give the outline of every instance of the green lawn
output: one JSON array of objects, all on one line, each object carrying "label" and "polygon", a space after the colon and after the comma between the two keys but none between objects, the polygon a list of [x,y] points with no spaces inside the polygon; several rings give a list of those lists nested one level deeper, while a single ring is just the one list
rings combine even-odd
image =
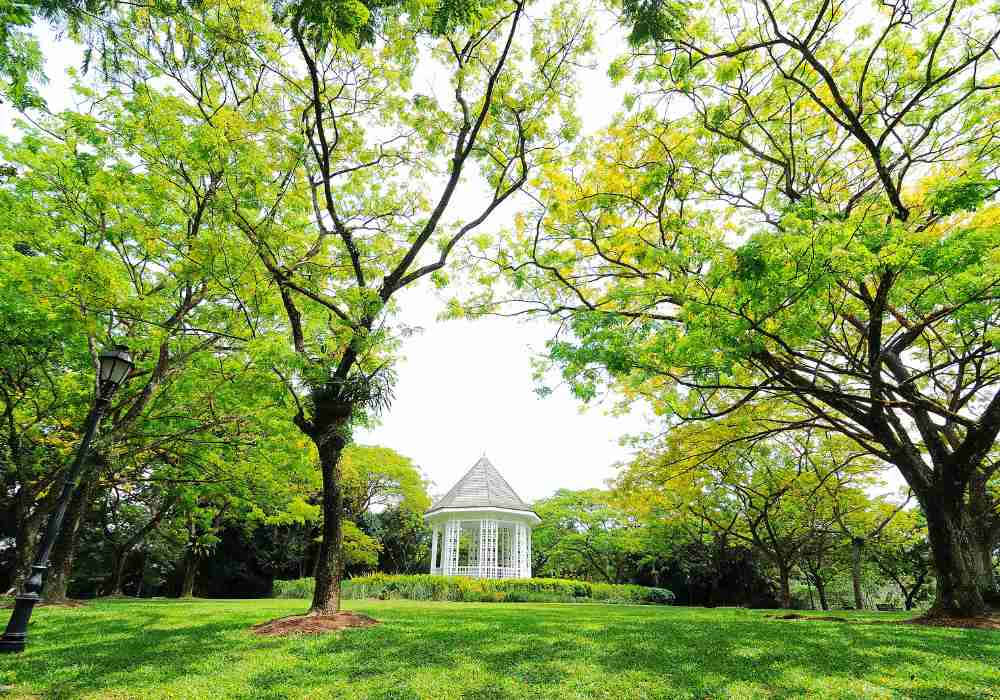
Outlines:
[{"label": "green lawn", "polygon": [[[348,607],[384,621],[379,627],[314,637],[261,638],[246,631],[251,624],[303,610],[304,600],[128,601],[99,601],[78,609],[37,609],[27,653],[0,657],[0,682],[13,698],[262,698],[439,699],[606,698],[613,700],[648,698],[1000,698],[1000,632],[766,619],[767,611],[584,604],[498,604],[350,601]],[[867,614],[865,618],[888,618],[893,614]]]}]

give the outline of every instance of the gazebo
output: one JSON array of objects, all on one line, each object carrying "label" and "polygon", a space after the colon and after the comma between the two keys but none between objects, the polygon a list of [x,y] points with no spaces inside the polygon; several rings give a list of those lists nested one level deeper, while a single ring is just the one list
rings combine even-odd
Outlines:
[{"label": "gazebo", "polygon": [[440,499],[425,513],[424,518],[433,529],[430,574],[467,576],[486,579],[531,578],[531,529],[542,520],[517,495],[485,455]]}]

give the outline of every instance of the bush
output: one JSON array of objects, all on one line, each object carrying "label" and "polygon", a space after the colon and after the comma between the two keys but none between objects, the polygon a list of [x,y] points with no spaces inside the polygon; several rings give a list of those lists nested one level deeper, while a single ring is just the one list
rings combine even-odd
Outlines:
[{"label": "bush", "polygon": [[313,594],[314,582],[314,578],[302,578],[294,580],[277,580],[273,581],[272,597],[281,598],[311,599]]},{"label": "bush", "polygon": [[[646,604],[673,604],[675,595],[666,589],[623,584],[594,583],[574,580],[542,578],[493,580],[425,575],[399,575],[374,574],[345,580],[342,585],[343,599],[360,599],[373,598],[385,600],[396,599],[477,602],[592,602]],[[312,577],[289,581],[275,580],[273,597],[311,599],[314,583]]]},{"label": "bush", "polygon": [[646,602],[653,604],[671,604],[675,601],[675,596],[672,591],[662,588],[650,587],[645,590],[646,598]]}]

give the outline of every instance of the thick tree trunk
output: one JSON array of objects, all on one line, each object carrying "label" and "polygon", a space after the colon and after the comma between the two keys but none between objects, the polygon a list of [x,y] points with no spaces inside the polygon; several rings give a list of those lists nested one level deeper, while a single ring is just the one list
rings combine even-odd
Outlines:
[{"label": "thick tree trunk", "polygon": [[67,598],[68,585],[72,571],[73,561],[80,533],[80,527],[84,520],[94,489],[93,480],[85,475],[82,485],[76,491],[71,501],[60,533],[52,552],[43,595],[46,602],[64,602]]},{"label": "thick tree trunk", "polygon": [[993,565],[993,542],[984,535],[977,537],[973,544],[974,551],[973,555],[976,571],[976,576],[979,586],[988,605],[1000,605],[1000,592]]},{"label": "thick tree trunk", "polygon": [[783,609],[792,609],[792,602],[790,590],[790,570],[783,567],[779,567],[780,585],[781,604]]},{"label": "thick tree trunk", "polygon": [[17,528],[15,535],[15,546],[12,588],[19,593],[30,572],[30,569],[34,554],[39,532],[39,527],[35,519],[31,519],[26,522],[22,521]]},{"label": "thick tree trunk", "polygon": [[988,612],[982,589],[981,560],[977,555],[972,529],[964,512],[961,498],[954,499],[932,498],[922,498],[937,579],[937,593],[935,602],[928,614],[930,616],[941,616],[972,617],[984,615]]},{"label": "thick tree trunk", "polygon": [[1000,585],[993,567],[993,553],[1000,542],[1000,512],[997,501],[989,487],[989,479],[979,476],[970,482],[968,490],[968,513],[973,526],[972,534],[975,553],[977,576],[987,604],[996,607],[1000,607]]},{"label": "thick tree trunk", "polygon": [[855,609],[860,610],[865,608],[864,598],[862,590],[861,580],[862,576],[862,552],[865,541],[860,537],[853,537],[851,542],[852,546],[852,567],[851,574]]},{"label": "thick tree trunk", "polygon": [[317,615],[328,615],[340,612],[341,582],[343,568],[342,552],[343,530],[342,524],[343,512],[343,492],[341,486],[341,475],[340,458],[346,440],[334,431],[329,431],[316,440],[320,458],[323,482],[323,518],[322,537],[318,554],[313,601],[309,613]]}]

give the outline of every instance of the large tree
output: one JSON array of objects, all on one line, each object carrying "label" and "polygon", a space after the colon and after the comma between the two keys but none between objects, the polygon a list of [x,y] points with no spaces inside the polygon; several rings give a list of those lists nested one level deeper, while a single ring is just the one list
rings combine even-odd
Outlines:
[{"label": "large tree", "polygon": [[505,269],[514,293],[488,292],[474,308],[492,311],[500,298],[522,300],[525,310],[553,314],[565,321],[549,355],[585,399],[608,374],[628,392],[650,398],[658,411],[681,420],[714,419],[742,406],[779,399],[796,408],[796,416],[761,417],[761,432],[817,428],[838,432],[899,470],[925,512],[939,581],[934,613],[982,614],[993,585],[987,555],[996,544],[1000,365],[997,327],[1000,317],[1000,207],[997,202],[1000,98],[997,13],[987,2],[858,3],[745,1],[708,3],[677,14],[612,68],[613,76],[633,79],[632,108],[595,141],[583,165],[549,173],[537,212],[522,218],[517,243],[506,249],[483,248],[482,257]]},{"label": "large tree", "polygon": [[641,524],[616,501],[614,493],[598,489],[575,491],[561,489],[552,496],[534,503],[533,508],[543,522],[534,529],[532,550],[533,570],[536,574],[560,577],[575,577],[612,583],[630,582],[638,554],[638,531]]},{"label": "large tree", "polygon": [[[218,206],[219,178],[234,162],[218,163],[213,130],[190,128],[191,116],[204,106],[134,80],[126,87],[107,86],[99,95],[81,84],[76,86],[82,108],[19,123],[19,138],[0,141],[0,154],[15,170],[0,186],[0,317],[4,343],[0,352],[0,411],[4,416],[0,450],[4,482],[4,503],[14,513],[19,572],[31,558],[35,536],[52,506],[96,385],[96,354],[105,343],[127,343],[138,365],[110,406],[53,558],[52,594],[64,593],[75,539],[90,501],[119,486],[133,491],[147,484],[219,484],[252,474],[258,484],[295,482],[301,453],[292,452],[287,422],[274,419],[287,411],[285,393],[265,349],[249,343],[247,324],[268,322],[267,306],[239,307],[253,279],[242,232],[226,220]],[[272,450],[266,462],[256,448]]]},{"label": "large tree", "polygon": [[[323,530],[311,613],[324,614],[339,611],[345,489],[340,461],[354,424],[390,401],[394,352],[405,330],[392,321],[400,292],[428,278],[442,285],[450,252],[518,191],[538,164],[551,159],[576,129],[568,103],[575,91],[571,69],[591,41],[587,19],[566,3],[543,22],[529,16],[523,0],[469,6],[454,16],[446,4],[429,8],[406,6],[404,12],[381,11],[369,45],[360,40],[366,32],[344,34],[310,3],[292,4],[279,16],[284,47],[295,57],[279,68],[266,67],[283,99],[271,114],[282,119],[287,137],[275,159],[260,161],[265,173],[229,180],[235,221],[242,228],[284,310],[296,370],[284,378],[299,407],[293,421],[317,449],[323,481]],[[449,85],[446,98],[410,87],[418,65],[435,72]]]}]

